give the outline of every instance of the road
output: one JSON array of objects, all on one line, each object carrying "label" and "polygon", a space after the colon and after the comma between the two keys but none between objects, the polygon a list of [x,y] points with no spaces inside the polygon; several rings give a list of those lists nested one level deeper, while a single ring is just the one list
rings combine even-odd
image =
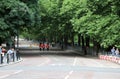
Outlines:
[{"label": "road", "polygon": [[120,65],[107,61],[101,60],[95,57],[84,57],[74,53],[76,52],[72,50],[58,51],[41,51],[41,52],[37,50],[33,50],[32,53],[22,55],[22,59],[24,60],[19,63],[14,64],[2,67],[0,67],[0,79],[120,79]]}]

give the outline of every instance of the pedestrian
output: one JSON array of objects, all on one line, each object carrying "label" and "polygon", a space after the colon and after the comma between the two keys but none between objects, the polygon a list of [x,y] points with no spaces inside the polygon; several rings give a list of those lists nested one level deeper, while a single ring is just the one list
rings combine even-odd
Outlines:
[{"label": "pedestrian", "polygon": [[118,47],[115,51],[115,55],[118,56],[119,56],[119,51]]},{"label": "pedestrian", "polygon": [[3,46],[2,48],[1,59],[1,63],[4,63],[4,59],[6,52],[6,50]]},{"label": "pedestrian", "polygon": [[6,53],[7,52],[5,48],[3,46],[2,49],[2,55],[4,56]]},{"label": "pedestrian", "polygon": [[40,42],[39,47],[40,52],[42,48],[41,44],[43,43],[41,43]]},{"label": "pedestrian", "polygon": [[42,42],[41,47],[43,50],[43,52],[45,48],[45,44],[43,43]]},{"label": "pedestrian", "polygon": [[14,49],[12,48],[10,48],[7,52],[7,56],[8,54],[7,59],[9,60],[13,59],[13,55],[14,51],[13,53]]},{"label": "pedestrian", "polygon": [[115,48],[114,46],[111,50],[111,53],[114,57],[115,53]]},{"label": "pedestrian", "polygon": [[49,46],[50,48],[49,43],[47,43],[45,47],[46,47],[47,50],[49,50]]}]

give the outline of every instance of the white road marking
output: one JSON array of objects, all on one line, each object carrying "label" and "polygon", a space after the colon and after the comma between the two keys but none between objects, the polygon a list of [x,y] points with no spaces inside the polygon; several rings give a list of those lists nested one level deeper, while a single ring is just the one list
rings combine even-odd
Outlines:
[{"label": "white road marking", "polygon": [[[67,79],[68,79],[73,72],[73,70],[69,72],[69,74],[64,78]],[[75,58],[72,65],[75,66],[77,62],[77,57],[75,57]]]},{"label": "white road marking", "polygon": [[52,66],[63,66],[65,64],[49,64]]},{"label": "white road marking", "polygon": [[77,61],[77,58],[75,58],[73,64],[73,66],[75,66]]},{"label": "white road marking", "polygon": [[38,67],[43,65],[49,62],[51,60],[48,60],[44,62],[36,66],[38,66]]},{"label": "white road marking", "polygon": [[68,75],[64,78],[67,79],[69,78],[69,75]]},{"label": "white road marking", "polygon": [[69,74],[70,75],[74,72],[72,71],[70,71]]},{"label": "white road marking", "polygon": [[6,78],[12,75],[18,74],[19,73],[23,71],[24,70],[19,70],[15,72],[8,75],[6,75],[0,76],[0,79]]},{"label": "white road marking", "polygon": [[24,70],[19,70],[15,72],[12,74],[17,74],[23,71]]},{"label": "white road marking", "polygon": [[2,75],[4,76],[0,76],[0,79],[1,79],[11,76],[9,75]]}]

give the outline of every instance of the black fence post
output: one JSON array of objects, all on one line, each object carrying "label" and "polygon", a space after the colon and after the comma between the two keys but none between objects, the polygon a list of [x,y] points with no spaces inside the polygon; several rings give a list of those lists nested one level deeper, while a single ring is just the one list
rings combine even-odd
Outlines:
[{"label": "black fence post", "polygon": [[9,63],[9,54],[7,54],[7,63]]},{"label": "black fence post", "polygon": [[3,55],[1,53],[0,57],[1,55],[1,65],[3,62]]},{"label": "black fence post", "polygon": [[14,51],[12,55],[13,59],[13,63],[15,60]]},{"label": "black fence post", "polygon": [[19,49],[17,49],[16,54],[17,61],[20,60],[20,54]]}]

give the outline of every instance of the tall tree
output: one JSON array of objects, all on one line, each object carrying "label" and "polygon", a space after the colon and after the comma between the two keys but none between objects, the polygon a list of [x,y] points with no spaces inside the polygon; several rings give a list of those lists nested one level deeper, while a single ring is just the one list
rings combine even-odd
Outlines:
[{"label": "tall tree", "polygon": [[0,3],[0,19],[1,17],[0,22],[0,29],[2,30],[0,39],[4,41],[1,41],[1,43],[6,40],[7,42],[10,38],[11,39],[12,36],[16,36],[18,34],[18,30],[23,29],[21,28],[26,27],[34,25],[32,17],[33,16],[32,13],[27,6],[27,5],[22,2],[21,2],[18,0],[1,0]]}]

